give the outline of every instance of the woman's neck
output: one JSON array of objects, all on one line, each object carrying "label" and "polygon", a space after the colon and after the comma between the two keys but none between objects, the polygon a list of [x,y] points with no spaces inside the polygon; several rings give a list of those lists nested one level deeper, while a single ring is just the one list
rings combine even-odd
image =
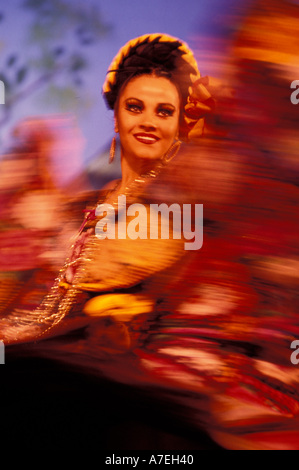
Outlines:
[{"label": "woman's neck", "polygon": [[150,160],[144,160],[140,159],[138,162],[134,161],[134,166],[130,165],[130,162],[126,158],[122,157],[121,159],[121,163],[122,177],[121,184],[119,189],[123,190],[129,185],[137,178],[147,173],[155,168],[158,162],[158,161],[154,160],[148,161]]}]

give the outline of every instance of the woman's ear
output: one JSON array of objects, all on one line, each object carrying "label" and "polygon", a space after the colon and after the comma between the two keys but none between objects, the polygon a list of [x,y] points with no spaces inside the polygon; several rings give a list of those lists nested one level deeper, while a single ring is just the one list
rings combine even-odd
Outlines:
[{"label": "woman's ear", "polygon": [[114,129],[115,133],[118,133],[119,132],[118,127],[118,122],[116,117],[114,117]]}]

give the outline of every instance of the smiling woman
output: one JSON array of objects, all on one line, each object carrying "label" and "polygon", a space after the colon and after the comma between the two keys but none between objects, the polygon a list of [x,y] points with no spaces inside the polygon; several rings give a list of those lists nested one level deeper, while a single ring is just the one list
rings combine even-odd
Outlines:
[{"label": "smiling woman", "polygon": [[179,122],[180,100],[177,89],[168,79],[161,77],[142,75],[131,80],[126,86],[122,92],[115,114],[115,130],[119,132],[121,145],[122,173],[124,182],[128,181],[130,177],[129,173],[130,169],[134,171],[136,175],[144,173],[150,169],[154,163],[161,159],[161,156],[165,155],[178,135],[179,129]]},{"label": "smiling woman", "polygon": [[[201,136],[204,116],[213,101],[201,78],[192,53],[186,44],[175,38],[160,34],[151,34],[132,40],[121,49],[108,71],[103,93],[107,104],[114,114],[115,128],[120,140],[122,177],[96,193],[88,196],[86,215],[66,261],[49,293],[36,310],[20,304],[0,320],[0,337],[6,344],[33,343],[31,347],[35,354],[41,354],[74,364],[123,383],[141,387],[145,384],[164,388],[164,377],[158,378],[152,375],[140,353],[149,341],[153,331],[158,331],[162,305],[168,305],[174,295],[173,288],[184,274],[185,263],[190,262],[191,252],[201,248],[201,243],[195,248],[185,247],[183,232],[187,239],[198,225],[187,209],[197,200],[193,192],[196,187],[192,155],[189,155],[189,167],[184,160],[185,154],[181,147],[181,141],[189,142],[189,133]],[[100,218],[96,208],[102,204],[110,207],[115,221],[115,233],[122,236],[97,238],[96,228]],[[170,236],[164,237],[161,216],[154,227],[148,222],[154,205],[160,213],[164,207],[169,209],[166,215]],[[118,201],[125,200],[125,208],[142,207],[137,221],[132,224],[134,213],[127,211],[126,221],[122,221]],[[170,367],[169,388],[182,389],[182,378],[180,370],[173,374]],[[188,175],[183,177],[183,168],[188,168]],[[170,208],[177,208],[170,218]],[[159,235],[151,237],[154,228]],[[119,230],[122,223],[126,225],[124,230]],[[187,225],[185,215],[189,216]]]}]

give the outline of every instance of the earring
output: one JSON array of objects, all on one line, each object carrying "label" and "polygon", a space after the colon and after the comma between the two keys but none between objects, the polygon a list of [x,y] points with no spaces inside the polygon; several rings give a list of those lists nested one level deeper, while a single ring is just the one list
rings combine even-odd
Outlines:
[{"label": "earring", "polygon": [[169,163],[177,154],[179,150],[181,145],[181,141],[177,140],[179,141],[174,142],[167,152],[164,156],[163,160],[165,163]]},{"label": "earring", "polygon": [[109,164],[111,164],[113,162],[115,154],[116,144],[116,137],[113,137],[110,148],[109,157]]}]

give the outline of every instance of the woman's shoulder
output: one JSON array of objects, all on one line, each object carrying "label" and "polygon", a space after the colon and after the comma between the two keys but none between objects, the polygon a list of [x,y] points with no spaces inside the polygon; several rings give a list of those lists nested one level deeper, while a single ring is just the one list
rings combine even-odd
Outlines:
[{"label": "woman's shoulder", "polygon": [[115,187],[119,184],[120,180],[121,179],[114,179],[110,181],[104,185],[101,189],[101,191],[110,191],[114,189],[115,189]]},{"label": "woman's shoulder", "polygon": [[93,204],[97,202],[101,196],[114,189],[117,184],[118,184],[120,180],[118,179],[114,179],[105,184],[99,189],[93,189],[84,191],[78,194],[74,197],[69,199],[68,203],[72,205],[77,205],[75,204],[83,205],[88,205]]},{"label": "woman's shoulder", "polygon": [[147,201],[154,203],[187,203],[196,200],[197,180],[198,174],[197,170],[198,166],[198,147],[182,146],[182,147],[178,155],[172,160],[161,168],[155,178],[149,178],[143,186],[143,191],[141,196]]}]

